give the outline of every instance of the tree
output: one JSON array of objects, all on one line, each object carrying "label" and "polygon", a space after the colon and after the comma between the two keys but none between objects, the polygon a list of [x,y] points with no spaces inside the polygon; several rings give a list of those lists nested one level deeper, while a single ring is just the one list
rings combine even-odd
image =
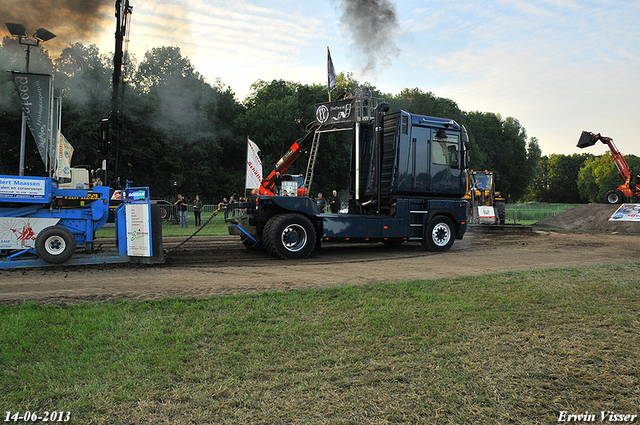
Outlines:
[{"label": "tree", "polygon": [[449,99],[437,97],[430,92],[425,93],[419,88],[404,89],[397,95],[391,97],[389,101],[392,111],[406,110],[412,113],[418,114],[452,119],[460,123],[463,117],[463,113],[455,102]]},{"label": "tree", "polygon": [[[624,183],[616,167],[610,152],[606,152],[605,154],[589,158],[584,164],[578,175],[578,188],[582,197],[593,203],[600,203],[604,202],[606,192],[619,186]],[[624,155],[631,171],[636,170],[637,175],[640,164],[640,158],[634,155]]]},{"label": "tree", "polygon": [[498,114],[477,111],[465,114],[462,121],[468,131],[470,140],[470,168],[481,170],[485,169],[498,172],[499,178],[496,187],[512,201],[521,199],[526,193],[528,187],[535,175],[535,169],[540,153],[536,138],[527,143],[526,131],[515,118],[509,117],[504,119]]},{"label": "tree", "polygon": [[581,203],[587,200],[580,191],[578,185],[578,179],[579,173],[584,164],[594,156],[590,154],[574,154],[570,156],[564,155],[553,154],[549,156],[544,156],[540,162],[538,169],[538,173],[531,186],[531,197],[537,201],[541,202],[558,203]]},{"label": "tree", "polygon": [[[275,80],[270,82],[258,81],[252,87],[253,91],[245,103],[246,113],[238,119],[238,129],[241,134],[245,134],[260,147],[264,173],[265,177],[273,170],[276,163],[296,140],[304,135],[308,124],[315,121],[315,104],[327,101],[326,87],[319,85],[310,86],[281,80]],[[327,192],[334,189],[346,189],[349,175],[351,144],[343,142],[346,132],[335,134],[324,134],[321,139],[316,165],[316,172],[312,190]],[[305,174],[307,161],[302,157],[287,171],[291,174]],[[243,148],[246,153],[246,140]]]}]

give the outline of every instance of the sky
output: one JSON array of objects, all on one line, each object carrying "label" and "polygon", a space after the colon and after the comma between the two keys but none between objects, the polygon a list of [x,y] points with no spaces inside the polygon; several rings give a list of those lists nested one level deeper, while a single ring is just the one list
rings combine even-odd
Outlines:
[{"label": "sky", "polygon": [[[526,130],[528,138],[536,137],[544,154],[603,153],[609,149],[601,143],[583,150],[575,146],[583,130],[612,137],[621,153],[640,155],[640,146],[637,142],[640,79],[640,2],[608,0],[486,0],[162,0],[130,0],[132,7],[129,49],[140,62],[152,47],[177,46],[209,83],[214,84],[218,79],[233,90],[241,102],[251,91],[251,85],[258,80],[284,80],[310,84],[327,84],[326,51],[329,46],[336,72],[352,72],[357,80],[369,83],[386,93],[397,94],[404,88],[416,88],[456,102],[463,111],[490,112],[517,119]],[[52,14],[57,19],[46,23],[48,29],[59,35],[58,43],[80,42],[97,44],[103,53],[113,52],[115,24],[113,0],[87,0],[79,3],[92,12],[92,19],[75,19],[71,13]],[[24,0],[25,9],[40,10],[43,3],[60,3],[52,0]],[[9,7],[18,0],[0,0],[0,10]],[[52,44],[49,51],[55,56],[56,45]],[[32,14],[14,17],[31,19]],[[367,7],[358,9],[360,2]]]}]

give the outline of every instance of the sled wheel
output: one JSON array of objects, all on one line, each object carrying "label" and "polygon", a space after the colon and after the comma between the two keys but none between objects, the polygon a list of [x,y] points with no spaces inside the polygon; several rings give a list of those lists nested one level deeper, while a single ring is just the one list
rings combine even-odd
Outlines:
[{"label": "sled wheel", "polygon": [[35,245],[35,249],[38,256],[45,261],[49,263],[56,264],[64,262],[70,258],[74,252],[76,247],[76,243],[75,238],[69,230],[60,226],[50,226],[41,231],[36,238]]},{"label": "sled wheel", "polygon": [[272,217],[265,226],[263,234],[263,244],[268,252],[274,256],[285,259],[299,259],[308,257],[314,249],[316,234],[315,228],[309,219],[299,214],[283,214]]},{"label": "sled wheel", "polygon": [[451,220],[444,216],[436,216],[426,225],[422,243],[424,248],[430,251],[445,251],[451,248],[455,240],[455,228]]}]

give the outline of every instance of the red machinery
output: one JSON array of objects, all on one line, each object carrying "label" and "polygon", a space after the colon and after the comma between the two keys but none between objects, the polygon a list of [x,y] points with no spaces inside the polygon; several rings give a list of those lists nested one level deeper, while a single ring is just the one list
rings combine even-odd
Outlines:
[{"label": "red machinery", "polygon": [[[306,152],[314,139],[318,125],[313,123],[307,127],[307,133],[302,137],[294,142],[290,148],[280,160],[276,164],[274,169],[267,177],[263,179],[262,183],[258,190],[260,195],[265,195],[269,196],[280,195],[277,191],[276,186],[280,186],[281,181],[287,179],[286,173],[288,169],[296,160],[301,155]],[[308,188],[301,185],[297,185],[297,196],[308,196]]]},{"label": "red machinery", "polygon": [[594,134],[589,132],[583,131],[576,147],[583,148],[593,146],[598,140],[607,145],[611,151],[612,157],[615,163],[619,173],[625,182],[616,189],[607,191],[605,197],[605,203],[612,204],[620,204],[624,202],[628,199],[640,197],[640,186],[635,184],[640,176],[633,176],[627,162],[615,145],[612,138],[606,137],[599,134]]}]

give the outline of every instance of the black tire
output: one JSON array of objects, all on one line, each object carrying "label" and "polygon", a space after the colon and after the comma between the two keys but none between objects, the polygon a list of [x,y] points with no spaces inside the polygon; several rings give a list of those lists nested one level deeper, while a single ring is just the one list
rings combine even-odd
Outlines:
[{"label": "black tire", "polygon": [[501,201],[496,201],[494,205],[495,211],[498,217],[500,225],[504,225],[506,221],[506,207],[505,202]]},{"label": "black tire", "polygon": [[38,256],[45,261],[49,263],[56,264],[67,261],[72,255],[76,248],[76,243],[75,238],[69,230],[60,226],[50,226],[41,231],[36,238],[35,245],[35,249]]},{"label": "black tire", "polygon": [[436,216],[426,225],[422,243],[424,248],[430,251],[442,252],[450,249],[455,240],[456,234],[456,229],[452,222],[448,217],[442,216]]},{"label": "black tire", "polygon": [[616,189],[614,190],[610,190],[606,192],[605,197],[605,203],[608,204],[622,204],[624,201],[624,194],[618,190]]},{"label": "black tire", "polygon": [[263,232],[262,243],[268,253],[278,258],[287,259],[300,259],[308,257],[314,249],[316,236],[315,228],[310,220],[304,216],[292,213],[290,214],[283,214],[272,217],[266,224]]},{"label": "black tire", "polygon": [[165,206],[160,206],[160,215],[162,220],[167,220],[169,219],[171,215],[171,211],[169,207]]}]

